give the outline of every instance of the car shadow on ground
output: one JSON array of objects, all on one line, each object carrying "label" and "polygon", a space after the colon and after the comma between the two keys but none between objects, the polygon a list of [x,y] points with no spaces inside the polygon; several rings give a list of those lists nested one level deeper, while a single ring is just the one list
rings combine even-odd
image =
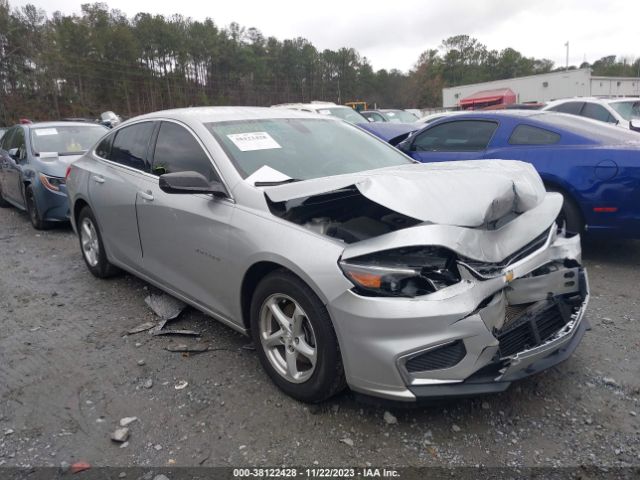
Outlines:
[{"label": "car shadow on ground", "polygon": [[620,265],[631,265],[640,263],[640,240],[620,239],[593,239],[585,238],[582,242],[583,258],[589,262],[602,263]]}]

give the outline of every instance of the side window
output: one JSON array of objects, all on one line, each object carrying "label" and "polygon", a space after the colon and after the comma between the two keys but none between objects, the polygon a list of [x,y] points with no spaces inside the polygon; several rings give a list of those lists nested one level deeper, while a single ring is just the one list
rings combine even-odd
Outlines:
[{"label": "side window", "polygon": [[425,131],[418,135],[413,144],[413,148],[418,151],[477,151],[485,149],[498,126],[495,122],[476,120],[464,120],[462,121],[453,121],[437,125]]},{"label": "side window", "polygon": [[123,165],[143,171],[148,172],[149,170],[146,160],[146,151],[155,125],[151,122],[144,122],[123,128],[116,132],[108,158],[110,160]]},{"label": "side window", "polygon": [[10,128],[5,134],[2,138],[2,140],[0,144],[0,148],[3,150],[7,151],[11,148],[10,146],[11,138],[16,129],[14,128]]},{"label": "side window", "polygon": [[558,112],[576,115],[580,115],[580,112],[585,102],[566,102],[549,109]]},{"label": "side window", "polygon": [[20,159],[26,158],[26,154],[25,135],[23,128],[17,127],[11,138],[9,144],[8,150],[16,148],[20,149]]},{"label": "side window", "polygon": [[558,143],[562,137],[558,134],[551,131],[529,125],[521,124],[516,127],[509,138],[509,144],[514,145],[549,145]]},{"label": "side window", "polygon": [[601,105],[593,103],[585,103],[584,107],[581,113],[582,116],[605,122],[616,123],[616,122],[606,109]]},{"label": "side window", "polygon": [[152,173],[158,175],[186,171],[194,171],[200,173],[210,181],[219,181],[209,158],[194,136],[182,126],[171,122],[162,122],[158,135],[153,160]]},{"label": "side window", "polygon": [[114,135],[109,135],[101,141],[96,148],[95,151],[98,156],[103,158],[108,159],[111,151],[112,142]]}]

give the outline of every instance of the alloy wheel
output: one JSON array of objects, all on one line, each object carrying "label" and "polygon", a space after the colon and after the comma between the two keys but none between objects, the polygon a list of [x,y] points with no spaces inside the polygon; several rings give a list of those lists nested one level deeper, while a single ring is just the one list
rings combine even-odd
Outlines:
[{"label": "alloy wheel", "polygon": [[89,265],[94,267],[98,264],[99,258],[99,244],[97,232],[90,218],[86,217],[82,221],[80,231],[81,242],[83,254]]},{"label": "alloy wheel", "polygon": [[260,341],[269,362],[280,375],[290,382],[295,383],[302,383],[308,380],[314,373],[317,361],[317,346],[315,333],[306,313],[298,303],[289,296],[282,294],[274,294],[267,298],[260,309],[259,326]]}]

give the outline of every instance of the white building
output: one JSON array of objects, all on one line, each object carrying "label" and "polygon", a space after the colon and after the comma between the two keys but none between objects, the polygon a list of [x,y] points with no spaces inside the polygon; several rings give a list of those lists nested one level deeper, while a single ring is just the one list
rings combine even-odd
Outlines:
[{"label": "white building", "polygon": [[516,103],[533,102],[542,102],[562,98],[580,96],[640,96],[640,78],[593,76],[590,68],[586,68],[493,81],[453,87],[443,89],[443,108],[450,108],[456,107],[459,101],[480,91],[510,88],[516,95]]}]

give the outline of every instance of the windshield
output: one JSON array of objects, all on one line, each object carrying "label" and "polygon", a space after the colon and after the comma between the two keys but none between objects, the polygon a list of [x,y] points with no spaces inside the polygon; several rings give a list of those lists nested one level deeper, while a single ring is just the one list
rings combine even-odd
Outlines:
[{"label": "windshield", "polygon": [[337,107],[339,108],[324,108],[317,110],[317,113],[322,114],[335,116],[351,123],[366,123],[369,121],[358,112],[348,107],[343,108]]},{"label": "windshield", "polygon": [[224,149],[243,179],[260,170],[267,173],[261,176],[260,180],[281,181],[286,178],[303,180],[350,173],[413,163],[411,160],[389,145],[375,138],[356,127],[343,122],[326,119],[271,119],[249,120],[207,123],[205,125]]},{"label": "windshield", "polygon": [[614,102],[610,103],[611,107],[626,120],[629,121],[633,118],[640,118],[640,100],[636,100],[632,101],[628,101]]},{"label": "windshield", "polygon": [[401,110],[390,110],[388,111],[383,111],[384,115],[387,117],[390,122],[397,123],[412,123],[418,120],[414,115],[408,112]]},{"label": "windshield", "polygon": [[32,147],[35,155],[41,152],[55,152],[61,155],[69,155],[80,154],[86,151],[97,142],[100,137],[105,134],[106,130],[104,127],[96,125],[64,125],[64,126],[33,128],[31,132]]}]

